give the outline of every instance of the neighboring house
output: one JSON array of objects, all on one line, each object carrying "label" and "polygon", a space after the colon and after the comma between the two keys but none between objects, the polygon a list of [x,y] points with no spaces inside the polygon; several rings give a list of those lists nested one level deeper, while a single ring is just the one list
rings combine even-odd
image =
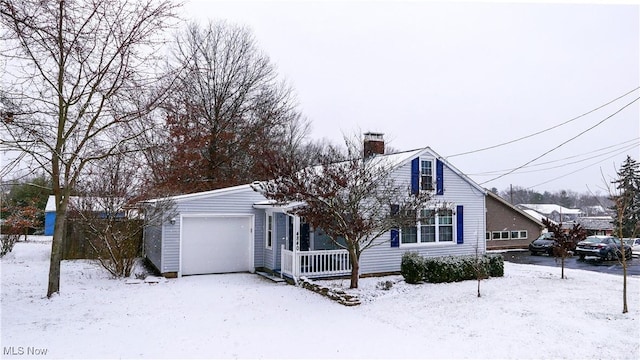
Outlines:
[{"label": "neighboring house", "polygon": [[573,221],[577,218],[582,215],[582,211],[579,209],[574,209],[566,208],[562,206],[553,204],[519,204],[515,206],[522,210],[531,210],[535,211],[541,215],[557,223],[563,223]]},{"label": "neighboring house", "polygon": [[56,216],[56,212],[55,197],[54,195],[50,195],[45,206],[45,212],[44,231],[44,235],[48,236],[52,236],[54,232],[54,228]]},{"label": "neighboring house", "polygon": [[541,220],[524,211],[519,209],[492,192],[487,191],[486,207],[487,211],[486,234],[487,249],[527,248],[530,242],[537,238],[545,227]]},{"label": "neighboring house", "polygon": [[[164,276],[171,277],[198,274],[265,271],[292,277],[300,276],[315,277],[349,274],[350,266],[346,250],[337,249],[320,229],[313,229],[301,218],[287,212],[294,206],[276,206],[247,184],[228,188],[147,201],[145,206],[159,206],[166,201],[172,203],[171,216],[144,228],[144,254]],[[409,229],[393,230],[378,238],[381,244],[363,252],[360,261],[360,274],[392,273],[400,271],[401,257],[407,251],[417,252],[424,256],[469,255],[486,252],[485,239],[480,235],[485,233],[485,201],[486,191],[429,148],[385,155],[381,134],[367,134],[365,148],[393,164],[392,175],[397,182],[419,189],[428,188],[434,193],[434,200],[440,210],[434,214],[430,221]]]},{"label": "neighboring house", "polygon": [[[98,213],[103,216],[106,214],[106,208],[109,208],[108,203],[114,203],[106,198],[88,198],[75,196],[71,196],[69,200],[69,206],[78,209],[88,209],[93,212]],[[45,208],[45,218],[44,235],[52,236],[54,232],[55,221],[56,217],[56,211],[55,196],[51,194],[48,198]],[[119,209],[118,216],[121,217],[125,217],[125,213]],[[123,199],[116,199],[115,203],[122,203]],[[118,206],[110,206],[112,207],[119,208]]]},{"label": "neighboring house", "polygon": [[563,224],[563,228],[570,229],[576,223],[581,225],[587,232],[587,236],[596,235],[613,235],[614,229],[613,222],[613,218],[610,216],[592,216],[590,217],[581,217],[577,218],[574,222]]},{"label": "neighboring house", "polygon": [[589,217],[609,216],[612,212],[612,210],[606,208],[600,205],[596,205],[592,206],[586,206],[582,208],[584,216]]}]

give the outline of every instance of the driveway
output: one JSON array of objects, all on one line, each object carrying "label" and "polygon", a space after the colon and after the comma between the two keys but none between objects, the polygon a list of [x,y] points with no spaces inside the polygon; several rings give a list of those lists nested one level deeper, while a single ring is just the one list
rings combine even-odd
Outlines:
[{"label": "driveway", "polygon": [[[592,257],[588,257],[583,260],[579,260],[578,256],[575,256],[565,259],[565,268],[585,270],[611,274],[622,275],[622,265],[617,261],[605,261]],[[545,255],[531,255],[529,251],[522,250],[506,251],[503,254],[505,261],[521,264],[530,264],[557,267],[561,267],[561,259],[552,257]],[[627,261],[627,274],[631,276],[640,276],[640,258],[634,256],[631,260]]]}]

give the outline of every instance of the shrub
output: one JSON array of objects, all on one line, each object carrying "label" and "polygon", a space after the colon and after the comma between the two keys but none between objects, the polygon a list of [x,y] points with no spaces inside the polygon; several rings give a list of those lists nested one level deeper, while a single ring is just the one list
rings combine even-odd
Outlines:
[{"label": "shrub", "polygon": [[432,283],[455,282],[474,279],[492,277],[500,277],[504,275],[504,263],[502,255],[484,255],[478,258],[474,256],[451,256],[428,258],[424,258],[415,253],[406,253],[403,257],[402,261],[401,272],[407,283],[415,284],[423,280]]},{"label": "shrub", "polygon": [[488,273],[490,277],[500,277],[504,276],[504,257],[500,254],[493,254],[489,255],[484,255],[484,257],[488,259]]},{"label": "shrub", "polygon": [[425,271],[424,258],[415,252],[407,252],[402,256],[401,267],[401,273],[404,278],[405,282],[411,284],[416,284],[424,279]]},{"label": "shrub", "polygon": [[18,240],[20,236],[19,234],[2,234],[0,237],[1,246],[0,249],[0,258],[12,251],[15,244]]}]

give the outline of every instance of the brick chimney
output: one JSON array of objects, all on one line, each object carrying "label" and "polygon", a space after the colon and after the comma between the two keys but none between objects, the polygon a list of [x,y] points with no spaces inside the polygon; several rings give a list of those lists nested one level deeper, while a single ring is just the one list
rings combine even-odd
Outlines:
[{"label": "brick chimney", "polygon": [[363,146],[364,158],[366,159],[379,154],[384,154],[385,152],[384,133],[379,133],[368,132],[364,134],[364,142]]}]

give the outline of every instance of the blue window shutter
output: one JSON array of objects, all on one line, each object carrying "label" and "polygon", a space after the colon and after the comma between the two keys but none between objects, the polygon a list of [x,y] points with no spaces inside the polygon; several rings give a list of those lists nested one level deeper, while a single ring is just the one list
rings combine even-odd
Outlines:
[{"label": "blue window shutter", "polygon": [[[391,247],[399,247],[399,232],[397,228],[393,228],[390,230],[391,234]],[[399,212],[399,205],[395,204],[392,204],[391,207],[390,213],[393,217],[393,215],[397,215]]]},{"label": "blue window shutter", "polygon": [[456,208],[456,222],[457,244],[463,244],[464,240],[464,235],[463,214],[463,206],[459,204]]},{"label": "blue window shutter", "polygon": [[391,232],[391,247],[399,247],[399,230],[396,228],[392,229],[391,228],[390,234]]},{"label": "blue window shutter", "polygon": [[411,161],[411,190],[412,194],[418,194],[419,192],[420,186],[419,181],[420,183],[420,167],[419,158],[416,158]]},{"label": "blue window shutter", "polygon": [[436,194],[439,195],[443,195],[444,193],[443,169],[443,162],[437,158],[436,163]]}]

